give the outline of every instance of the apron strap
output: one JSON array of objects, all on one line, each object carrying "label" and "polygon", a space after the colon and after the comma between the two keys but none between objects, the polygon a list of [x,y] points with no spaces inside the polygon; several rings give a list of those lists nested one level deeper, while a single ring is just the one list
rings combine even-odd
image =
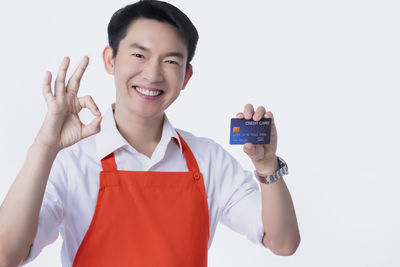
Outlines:
[{"label": "apron strap", "polygon": [[182,146],[182,150],[184,154],[186,161],[188,170],[194,172],[196,175],[196,173],[200,174],[200,171],[196,160],[192,152],[189,147],[180,134],[176,131],[178,135]]},{"label": "apron strap", "polygon": [[110,153],[110,154],[106,156],[106,157],[101,160],[101,164],[102,164],[103,171],[115,171],[117,170],[114,155],[114,153]]}]

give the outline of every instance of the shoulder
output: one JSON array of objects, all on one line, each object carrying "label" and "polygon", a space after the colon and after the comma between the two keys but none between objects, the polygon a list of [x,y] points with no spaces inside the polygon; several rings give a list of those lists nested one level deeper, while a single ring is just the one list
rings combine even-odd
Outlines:
[{"label": "shoulder", "polygon": [[189,132],[179,129],[177,130],[192,151],[196,158],[205,161],[211,161],[210,163],[218,164],[222,162],[222,161],[231,160],[232,158],[231,154],[226,150],[219,144],[210,138],[206,137],[199,137]]},{"label": "shoulder", "polygon": [[54,164],[60,165],[68,169],[74,166],[80,165],[84,162],[91,161],[96,161],[97,156],[96,149],[96,135],[92,135],[79,141],[71,146],[63,149],[58,153]]},{"label": "shoulder", "polygon": [[189,146],[191,150],[201,148],[201,150],[205,151],[218,149],[222,148],[218,143],[211,139],[207,137],[199,137],[190,132],[179,129],[176,129],[188,145]]}]

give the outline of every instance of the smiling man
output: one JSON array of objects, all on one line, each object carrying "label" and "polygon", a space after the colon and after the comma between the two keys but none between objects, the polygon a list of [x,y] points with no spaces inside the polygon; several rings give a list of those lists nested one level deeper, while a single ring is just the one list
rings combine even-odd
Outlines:
[{"label": "smiling man", "polygon": [[[116,88],[115,121],[120,132],[135,149],[150,157],[158,143],[160,139],[162,126],[164,119],[164,112],[170,104],[175,101],[192,75],[192,67],[188,61],[188,50],[186,42],[177,28],[169,23],[147,18],[137,18],[127,29],[127,34],[120,42],[118,48],[106,47],[103,56],[106,70],[109,74],[114,75]],[[132,124],[126,124],[129,120]]]},{"label": "smiling man", "polygon": [[[192,75],[192,62],[198,38],[197,31],[186,15],[172,5],[158,1],[141,1],[118,10],[112,17],[108,27],[109,45],[104,49],[103,58],[106,71],[115,77],[116,100],[103,117],[91,97],[77,97],[80,81],[89,62],[86,56],[65,85],[65,78],[69,63],[68,56],[62,62],[52,90],[50,73],[46,73],[42,90],[48,106],[48,112],[41,128],[28,152],[25,163],[9,191],[0,209],[0,266],[17,266],[33,260],[45,246],[54,241],[60,233],[63,239],[62,266],[207,266],[207,256],[218,222],[222,223],[256,243],[263,245],[279,255],[292,255],[300,242],[296,217],[291,197],[282,177],[287,169],[285,162],[276,156],[277,134],[272,114],[261,107],[255,110],[249,103],[236,117],[258,121],[263,117],[272,119],[271,143],[266,145],[244,144],[244,150],[254,163],[255,173],[243,170],[238,162],[220,146],[208,138],[201,138],[182,130],[175,130],[164,112],[178,97]],[[87,107],[96,117],[87,126],[81,123],[78,112]],[[261,182],[261,193],[254,178]]]}]

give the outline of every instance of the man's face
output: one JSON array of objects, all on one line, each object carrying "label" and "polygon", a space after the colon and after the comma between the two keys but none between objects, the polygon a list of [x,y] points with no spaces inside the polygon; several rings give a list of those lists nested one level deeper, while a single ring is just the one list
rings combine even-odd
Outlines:
[{"label": "man's face", "polygon": [[137,19],[128,27],[126,37],[121,40],[119,46],[117,54],[113,62],[113,73],[117,90],[116,99],[116,105],[125,112],[132,112],[136,115],[150,119],[162,115],[165,109],[176,99],[190,77],[191,71],[186,73],[187,47],[178,30],[170,24],[144,18]]}]

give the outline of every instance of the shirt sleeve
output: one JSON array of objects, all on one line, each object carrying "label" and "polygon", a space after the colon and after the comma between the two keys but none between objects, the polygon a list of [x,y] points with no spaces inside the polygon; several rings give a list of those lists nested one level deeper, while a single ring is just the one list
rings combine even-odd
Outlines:
[{"label": "shirt sleeve", "polygon": [[262,206],[261,193],[258,184],[253,178],[253,173],[242,168],[239,162],[235,159],[226,151],[221,148],[223,151],[223,158],[220,179],[222,179],[221,190],[222,192],[220,201],[221,215],[220,219],[222,223],[234,231],[247,237],[251,242],[262,245],[262,241],[264,233],[264,229],[262,219]]},{"label": "shirt sleeve", "polygon": [[66,189],[66,176],[62,162],[60,152],[57,156],[52,166],[46,188],[39,216],[38,227],[36,236],[32,245],[28,257],[18,266],[22,266],[30,262],[37,257],[44,247],[54,242],[59,237],[59,227],[63,219],[63,202]]}]

